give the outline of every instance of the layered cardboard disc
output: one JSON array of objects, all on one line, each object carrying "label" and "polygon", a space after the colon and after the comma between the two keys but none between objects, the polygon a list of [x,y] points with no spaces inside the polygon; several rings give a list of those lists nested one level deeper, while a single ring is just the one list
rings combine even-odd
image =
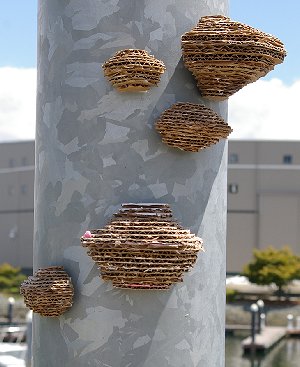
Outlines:
[{"label": "layered cardboard disc", "polygon": [[163,62],[157,59],[153,56],[149,55],[147,51],[138,49],[128,49],[120,51],[103,64],[104,73],[110,82],[120,91],[133,92],[146,91],[150,89],[150,87],[155,86],[159,83],[161,75],[163,74],[166,69]]},{"label": "layered cardboard disc", "polygon": [[74,291],[71,279],[61,266],[53,266],[47,268],[39,269],[33,276],[29,276],[21,285],[20,290],[21,295],[23,295],[26,306],[34,312],[38,313],[43,316],[54,317],[60,316],[62,314],[72,306]]},{"label": "layered cardboard disc", "polygon": [[215,16],[208,16],[202,17],[196,27],[182,36],[182,46],[184,62],[185,66],[192,72],[198,82],[197,84],[203,97],[212,100],[224,100],[235,93],[249,83],[253,82],[264,76],[278,64],[282,63],[286,54],[283,43],[275,37],[244,24],[230,20],[228,17],[219,15]]},{"label": "layered cardboard disc", "polygon": [[203,105],[188,103],[176,103],[164,112],[156,123],[155,126],[158,132],[161,134],[163,142],[170,146],[178,148],[185,151],[196,152],[217,143],[221,139],[227,138],[227,137],[232,131],[231,127],[216,113]]},{"label": "layered cardboard disc", "polygon": [[180,226],[173,218],[171,210],[168,204],[123,204],[121,209],[103,229],[92,230],[80,238],[82,245],[88,249],[88,254],[97,264],[103,280],[111,281],[114,287],[137,289],[167,289],[174,283],[182,281],[183,274],[191,268],[196,261],[198,252],[203,249],[201,239]]}]

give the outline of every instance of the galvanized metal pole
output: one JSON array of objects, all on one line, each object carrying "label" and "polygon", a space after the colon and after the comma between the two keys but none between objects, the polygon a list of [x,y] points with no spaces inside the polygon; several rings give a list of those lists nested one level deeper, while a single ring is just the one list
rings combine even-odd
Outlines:
[{"label": "galvanized metal pole", "polygon": [[[73,308],[58,319],[34,317],[33,359],[35,367],[120,366],[137,367],[191,366],[224,367],[225,248],[227,147],[224,141],[199,153],[187,153],[165,146],[153,126],[157,117],[175,101],[204,103],[226,118],[228,103],[209,103],[202,101],[191,73],[183,67],[181,59],[180,36],[195,25],[201,16],[212,14],[227,14],[228,0],[149,0],[145,1],[135,0],[39,0],[38,106],[37,113],[34,268],[62,264],[72,277],[76,294]],[[103,227],[122,202],[154,202],[169,202],[177,219],[185,226],[205,240],[206,253],[199,258],[195,268],[185,277],[184,282],[167,291],[127,291],[115,289],[100,279],[96,267],[81,246],[79,239],[86,229]],[[141,94],[117,93],[104,78],[101,65],[119,49],[141,47],[166,63],[167,69],[158,87]]]}]

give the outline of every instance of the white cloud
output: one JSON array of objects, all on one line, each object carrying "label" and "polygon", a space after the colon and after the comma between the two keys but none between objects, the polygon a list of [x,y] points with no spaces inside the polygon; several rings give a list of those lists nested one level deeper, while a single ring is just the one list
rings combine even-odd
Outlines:
[{"label": "white cloud", "polygon": [[[274,79],[270,80],[260,80],[245,87],[233,96],[229,98],[229,124],[234,130],[229,139],[270,139],[293,140],[300,140],[300,120],[298,111],[300,104],[300,79],[291,85],[285,85],[280,79]],[[35,135],[36,89],[36,68],[26,69],[7,67],[2,67],[0,70],[0,141],[34,139]]]},{"label": "white cloud", "polygon": [[34,139],[35,135],[36,95],[36,69],[32,68],[27,69],[8,67],[0,67],[0,141],[23,140]]},{"label": "white cloud", "polygon": [[300,80],[296,81],[291,85],[285,85],[280,79],[272,79],[270,80],[260,80],[245,87],[237,93],[229,98],[229,116],[228,120],[230,125],[234,131],[230,136],[231,139],[237,138],[242,139],[289,140],[300,140],[300,120],[299,116],[300,94]]}]

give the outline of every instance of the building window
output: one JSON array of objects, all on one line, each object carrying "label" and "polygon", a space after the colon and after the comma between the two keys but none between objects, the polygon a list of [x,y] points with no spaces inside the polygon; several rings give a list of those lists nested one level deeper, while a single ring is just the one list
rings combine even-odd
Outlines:
[{"label": "building window", "polygon": [[28,164],[27,157],[22,157],[21,164],[23,166],[27,166]]},{"label": "building window", "polygon": [[12,158],[10,158],[9,161],[9,167],[12,168],[15,166],[15,160]]},{"label": "building window", "polygon": [[238,192],[238,184],[229,184],[228,189],[229,193],[233,194],[237,194]]},{"label": "building window", "polygon": [[230,153],[229,156],[229,163],[231,164],[235,164],[239,162],[239,158],[237,153]]},{"label": "building window", "polygon": [[292,164],[293,160],[293,156],[289,154],[285,155],[283,157],[283,163],[286,164]]},{"label": "building window", "polygon": [[22,186],[21,184],[21,193],[22,195],[26,195],[27,193],[27,185],[23,184]]}]

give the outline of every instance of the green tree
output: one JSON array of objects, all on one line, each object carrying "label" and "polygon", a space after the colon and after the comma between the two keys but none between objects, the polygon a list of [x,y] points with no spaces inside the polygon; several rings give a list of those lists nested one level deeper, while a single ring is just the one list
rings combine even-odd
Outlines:
[{"label": "green tree", "polygon": [[292,280],[300,278],[300,257],[292,253],[289,247],[285,247],[281,249],[276,249],[271,246],[263,250],[254,249],[254,260],[244,267],[243,275],[247,276],[250,281],[251,282],[262,285],[268,285],[274,282],[277,286],[280,294],[282,291],[282,287],[288,284]]},{"label": "green tree", "polygon": [[16,268],[10,265],[10,264],[5,263],[1,265],[0,266],[0,292],[11,293],[19,293],[19,288],[22,281],[26,279],[26,276],[21,273],[20,268]]}]

